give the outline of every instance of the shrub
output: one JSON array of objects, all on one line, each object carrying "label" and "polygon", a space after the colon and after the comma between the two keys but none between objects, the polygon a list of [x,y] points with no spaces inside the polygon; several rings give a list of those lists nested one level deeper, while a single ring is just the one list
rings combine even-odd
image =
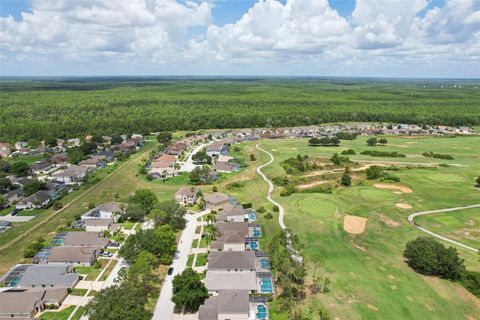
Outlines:
[{"label": "shrub", "polygon": [[342,140],[352,140],[356,139],[357,135],[356,133],[350,132],[340,132],[336,134],[336,137]]},{"label": "shrub", "polygon": [[352,149],[346,149],[348,150],[344,150],[340,153],[343,155],[354,155],[357,153]]},{"label": "shrub", "polygon": [[366,150],[360,153],[363,155],[369,155],[375,157],[402,157],[402,158],[406,157],[406,155],[395,151],[391,152],[374,150]]},{"label": "shrub", "polygon": [[256,161],[256,158],[254,154],[250,154],[250,161]]},{"label": "shrub", "polygon": [[252,208],[252,203],[250,202],[248,203],[246,203],[242,204],[243,209],[247,209]]},{"label": "shrub", "polygon": [[54,208],[52,209],[58,210],[62,208],[63,208],[63,204],[59,201],[55,201],[52,206]]},{"label": "shrub", "polygon": [[378,140],[378,143],[381,144],[387,144],[388,142],[388,140],[384,138],[382,138]]},{"label": "shrub", "polygon": [[337,137],[323,137],[321,138],[312,138],[308,140],[309,145],[312,146],[338,146],[340,143],[340,139]]},{"label": "shrub", "polygon": [[446,154],[442,154],[434,153],[430,151],[431,152],[427,152],[423,153],[423,156],[426,157],[431,157],[441,159],[450,160],[454,160],[454,157],[450,155]]},{"label": "shrub", "polygon": [[380,178],[383,174],[383,168],[379,166],[370,166],[366,171],[367,179],[371,180]]},{"label": "shrub", "polygon": [[385,173],[384,173],[382,177],[382,181],[383,180],[387,181],[400,182],[400,178],[391,174]]},{"label": "shrub", "polygon": [[344,156],[340,156],[338,153],[334,153],[332,157],[330,159],[333,163],[333,164],[338,166],[345,163],[351,163],[351,162],[349,158]]},{"label": "shrub", "polygon": [[352,182],[351,176],[349,174],[345,173],[342,176],[341,180],[341,184],[344,186],[351,186]]},{"label": "shrub", "polygon": [[370,138],[366,141],[367,145],[371,146],[375,146],[376,145],[378,141],[377,142],[377,138],[371,137],[373,138]]},{"label": "shrub", "polygon": [[270,219],[274,218],[273,217],[272,213],[268,212],[264,215],[265,218],[270,220]]},{"label": "shrub", "polygon": [[447,248],[435,239],[428,237],[419,237],[414,240],[408,242],[405,250],[403,254],[408,265],[417,272],[425,275],[436,276],[446,279],[453,280],[459,280],[465,270],[464,260],[460,258],[456,249],[452,247]]},{"label": "shrub", "polygon": [[260,207],[256,210],[258,213],[265,213],[266,211],[266,209],[262,206]]},{"label": "shrub", "polygon": [[480,298],[480,273],[478,272],[469,271],[465,271],[462,276],[460,280],[460,283],[470,292],[479,298]]},{"label": "shrub", "polygon": [[276,205],[273,206],[273,211],[275,212],[279,212],[279,207]]}]

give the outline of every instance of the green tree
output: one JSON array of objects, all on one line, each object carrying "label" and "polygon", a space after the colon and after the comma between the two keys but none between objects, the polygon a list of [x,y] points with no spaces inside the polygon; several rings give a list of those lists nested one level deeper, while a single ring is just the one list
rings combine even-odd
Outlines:
[{"label": "green tree", "polygon": [[384,144],[383,145],[388,143],[388,140],[384,138],[382,138],[378,140],[379,145],[380,144]]},{"label": "green tree", "polygon": [[480,176],[478,176],[476,180],[477,186],[480,187]]},{"label": "green tree", "polygon": [[425,275],[436,276],[446,279],[453,280],[459,280],[465,270],[464,260],[460,258],[456,249],[452,247],[447,248],[442,244],[433,238],[429,237],[417,237],[417,238],[408,242],[404,252],[404,256],[408,265],[417,272]]},{"label": "green tree", "polygon": [[19,176],[27,176],[30,170],[28,163],[24,162],[16,162],[11,165],[10,170],[14,175]]},{"label": "green tree", "polygon": [[366,142],[368,146],[376,146],[378,142],[377,139],[378,138],[373,137],[371,138],[369,138]]},{"label": "green tree", "polygon": [[79,147],[72,147],[74,148],[69,148],[67,151],[67,158],[69,162],[73,164],[77,164],[82,160],[83,160],[85,156],[84,154]]},{"label": "green tree", "polygon": [[24,185],[23,190],[26,196],[29,196],[41,190],[46,190],[47,188],[46,184],[45,182],[35,179]]},{"label": "green tree", "polygon": [[186,209],[173,200],[168,200],[160,203],[157,207],[153,213],[154,219],[157,225],[169,224],[174,230],[180,230],[185,227],[186,221],[184,217],[186,213]]},{"label": "green tree", "polygon": [[349,174],[345,173],[344,173],[341,178],[341,184],[344,186],[351,186],[352,182],[351,176]]},{"label": "green tree", "polygon": [[172,139],[172,134],[171,132],[163,131],[158,133],[156,138],[159,143],[169,143]]},{"label": "green tree", "polygon": [[55,137],[49,137],[45,139],[45,145],[49,147],[53,147],[57,146],[57,141]]},{"label": "green tree", "polygon": [[256,158],[254,154],[250,154],[250,161],[256,161]]},{"label": "green tree", "polygon": [[210,182],[211,177],[210,176],[211,170],[209,166],[203,165],[205,166],[199,166],[193,169],[191,173],[190,174],[190,180],[192,184],[199,184],[206,183]]},{"label": "green tree", "polygon": [[129,198],[128,202],[129,204],[134,203],[139,204],[147,213],[153,210],[157,204],[158,200],[156,196],[151,190],[147,189],[139,189]]},{"label": "green tree", "polygon": [[5,193],[9,191],[10,190],[14,189],[14,187],[12,183],[9,178],[4,177],[0,177],[0,193]]},{"label": "green tree", "polygon": [[366,171],[367,179],[371,180],[380,178],[383,174],[383,168],[379,166],[370,166]]},{"label": "green tree", "polygon": [[144,288],[143,287],[128,281],[119,285],[115,285],[103,290],[99,291],[86,306],[86,313],[91,320],[128,320],[132,319],[141,320],[150,320],[152,315],[144,307],[147,302],[148,298]]},{"label": "green tree", "polygon": [[202,305],[209,296],[207,289],[201,280],[199,274],[194,271],[190,268],[188,268],[181,273],[175,276],[173,280],[173,292],[172,301],[178,306],[186,307],[184,308],[191,312],[197,311],[200,305]]}]

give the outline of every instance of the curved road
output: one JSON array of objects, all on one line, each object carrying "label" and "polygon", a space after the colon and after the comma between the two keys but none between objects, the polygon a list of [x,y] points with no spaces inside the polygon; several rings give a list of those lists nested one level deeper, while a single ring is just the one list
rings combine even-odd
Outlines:
[{"label": "curved road", "polygon": [[256,169],[257,173],[268,183],[269,189],[266,197],[268,201],[275,205],[279,208],[279,216],[278,220],[281,230],[286,231],[287,243],[287,248],[291,253],[292,259],[296,261],[301,263],[303,261],[303,257],[293,248],[290,242],[289,233],[285,225],[284,220],[284,213],[285,211],[282,205],[272,199],[272,193],[274,189],[273,183],[267,178],[265,174],[261,172],[261,169],[271,164],[274,160],[273,155],[267,151],[263,149],[257,143],[256,148],[269,155],[270,159],[268,162],[260,166]]},{"label": "curved road", "polygon": [[478,205],[473,205],[461,207],[448,208],[444,209],[424,211],[420,212],[416,212],[409,215],[408,218],[409,223],[418,229],[426,233],[439,239],[443,240],[461,247],[475,252],[479,252],[479,248],[475,248],[450,239],[435,233],[431,231],[416,224],[414,220],[417,216],[425,215],[429,214],[438,213],[448,212],[466,209],[475,208],[479,208],[480,204],[476,204]]}]

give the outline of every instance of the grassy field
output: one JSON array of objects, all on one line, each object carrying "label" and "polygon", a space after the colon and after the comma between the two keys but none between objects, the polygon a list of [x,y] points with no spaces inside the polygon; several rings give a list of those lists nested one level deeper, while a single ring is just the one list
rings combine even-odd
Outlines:
[{"label": "grassy field", "polygon": [[[42,320],[64,320],[68,319],[68,318],[75,308],[75,306],[70,306],[60,311],[45,311],[40,318]],[[83,313],[83,308],[81,308],[82,310],[77,310],[76,314],[78,313],[82,314]],[[74,318],[75,320],[75,315]]]},{"label": "grassy field", "polygon": [[[410,164],[410,169],[404,169],[393,173],[401,179],[401,184],[413,189],[412,193],[394,194],[394,190],[378,189],[369,182],[362,186],[357,185],[349,188],[336,188],[332,194],[308,193],[299,193],[286,197],[279,197],[280,188],[276,187],[274,198],[286,207],[286,226],[299,234],[305,245],[304,254],[311,273],[313,263],[319,263],[323,274],[331,278],[331,292],[307,298],[307,304],[322,304],[338,319],[476,319],[480,311],[480,301],[456,283],[420,276],[407,267],[402,258],[402,252],[407,241],[423,234],[408,224],[406,218],[409,213],[416,210],[425,210],[480,203],[480,192],[474,188],[474,180],[480,170],[480,138],[432,138],[388,137],[390,145],[383,147],[366,147],[366,138],[361,137],[353,141],[344,141],[340,147],[309,147],[306,141],[294,139],[261,141],[261,146],[275,155],[275,162],[263,171],[270,177],[286,175],[279,162],[299,154],[307,154],[312,158],[330,158],[333,153],[352,148],[358,153],[364,150],[376,149],[406,153],[407,158],[378,158],[362,155],[349,156],[354,161],[378,161],[387,165],[399,163]],[[245,187],[237,193],[252,199],[255,207],[266,204],[258,196],[265,197],[266,186],[258,177],[252,175],[245,182]],[[343,232],[343,216],[346,214],[368,217],[366,232],[356,236]],[[478,271],[478,256],[458,248],[468,268]],[[422,157],[425,150],[454,156],[454,160],[441,160]],[[261,218],[267,238],[277,227],[275,221]],[[245,153],[255,153],[262,163],[266,161],[254,148],[254,142],[243,146]],[[417,164],[439,164],[447,161],[450,166],[427,169],[416,168]],[[414,208],[409,210],[397,208],[394,203],[409,203]],[[274,311],[271,319],[288,319],[287,315]]]},{"label": "grassy field", "polygon": [[415,222],[421,226],[441,235],[471,246],[475,248],[480,248],[480,209],[474,209],[469,209],[445,213],[439,213],[416,217]]}]

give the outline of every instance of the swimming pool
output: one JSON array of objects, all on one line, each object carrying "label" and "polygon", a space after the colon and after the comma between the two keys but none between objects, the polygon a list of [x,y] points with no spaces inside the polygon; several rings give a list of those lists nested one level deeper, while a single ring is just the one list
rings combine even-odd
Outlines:
[{"label": "swimming pool", "polygon": [[261,268],[264,269],[270,269],[270,267],[268,259],[261,259],[260,262]]},{"label": "swimming pool", "polygon": [[254,228],[253,231],[253,236],[257,238],[261,236],[261,230],[257,228]]},{"label": "swimming pool", "polygon": [[273,283],[271,278],[262,278],[261,281],[260,285],[260,289],[261,293],[273,293]]},{"label": "swimming pool", "polygon": [[249,222],[257,221],[256,220],[257,218],[255,213],[253,212],[249,212],[248,214],[248,218]]},{"label": "swimming pool", "polygon": [[258,305],[257,306],[257,316],[256,314],[257,319],[266,319],[267,317],[267,309],[265,305],[260,305],[262,304]]},{"label": "swimming pool", "polygon": [[258,249],[258,243],[256,242],[250,242],[249,244],[249,248],[252,250],[257,251]]}]

